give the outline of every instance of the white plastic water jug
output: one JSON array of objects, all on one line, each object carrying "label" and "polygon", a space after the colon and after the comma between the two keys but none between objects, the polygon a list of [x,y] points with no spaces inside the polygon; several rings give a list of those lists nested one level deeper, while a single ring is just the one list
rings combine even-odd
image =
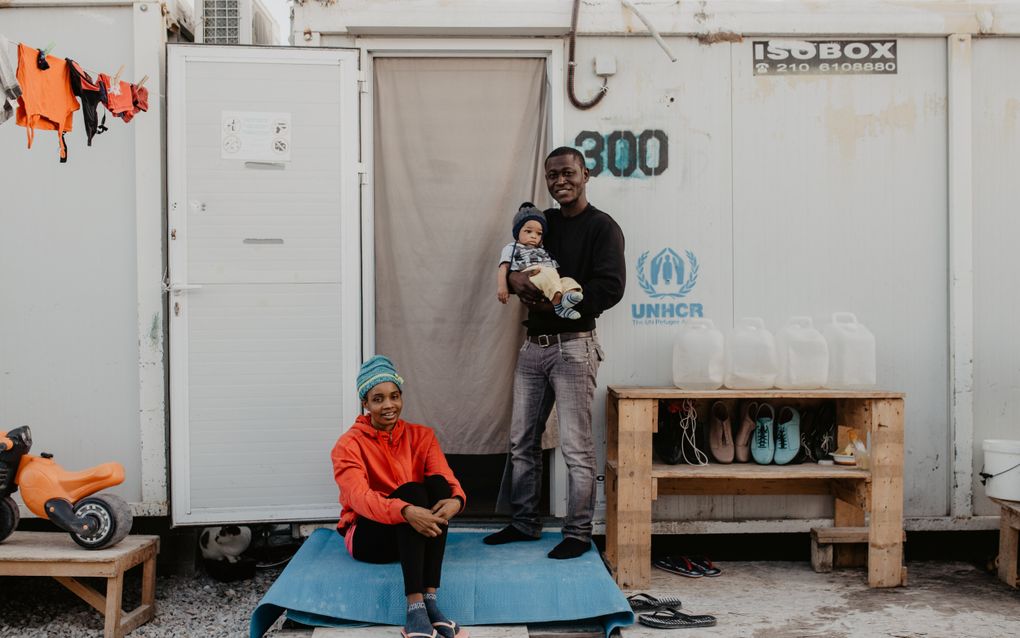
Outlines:
[{"label": "white plastic water jug", "polygon": [[692,318],[684,321],[681,325],[673,348],[673,383],[679,388],[691,390],[718,390],[723,385],[725,369],[725,351],[723,334],[716,328],[710,319]]},{"label": "white plastic water jug", "polygon": [[833,314],[831,323],[826,326],[823,332],[829,348],[829,373],[826,387],[836,389],[859,389],[873,387],[876,382],[876,344],[874,336],[852,313],[841,312]]},{"label": "white plastic water jug", "polygon": [[760,317],[743,318],[738,321],[727,349],[727,370],[725,378],[725,387],[733,389],[767,389],[773,387],[777,372],[775,339]]},{"label": "white plastic water jug", "polygon": [[829,367],[829,357],[828,346],[824,336],[814,328],[812,318],[804,316],[796,316],[789,319],[784,327],[776,334],[778,371],[776,386],[783,389],[813,389],[822,387],[827,383]]}]

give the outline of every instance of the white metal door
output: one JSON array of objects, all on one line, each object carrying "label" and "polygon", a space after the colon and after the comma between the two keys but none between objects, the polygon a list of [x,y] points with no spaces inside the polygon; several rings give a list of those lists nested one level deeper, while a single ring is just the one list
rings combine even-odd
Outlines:
[{"label": "white metal door", "polygon": [[357,51],[234,47],[170,46],[168,61],[168,204],[172,516],[175,524],[327,519],[339,513],[329,454],[335,439],[359,412],[353,389],[361,343],[358,128],[358,55]]}]

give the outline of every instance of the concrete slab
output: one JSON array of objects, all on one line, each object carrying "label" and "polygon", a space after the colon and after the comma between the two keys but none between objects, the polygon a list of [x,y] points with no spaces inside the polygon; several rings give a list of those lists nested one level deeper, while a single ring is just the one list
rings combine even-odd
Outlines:
[{"label": "concrete slab", "polygon": [[[718,564],[724,573],[716,578],[688,578],[653,569],[652,586],[645,591],[653,595],[673,594],[681,598],[685,612],[716,615],[717,627],[694,630],[698,636],[725,638],[879,638],[992,638],[1020,636],[1020,593],[999,583],[993,575],[964,563],[910,562],[908,587],[889,589],[868,589],[864,569],[848,569],[817,575],[806,562],[735,562]],[[636,624],[622,631],[622,638],[661,638],[662,630]]]}]

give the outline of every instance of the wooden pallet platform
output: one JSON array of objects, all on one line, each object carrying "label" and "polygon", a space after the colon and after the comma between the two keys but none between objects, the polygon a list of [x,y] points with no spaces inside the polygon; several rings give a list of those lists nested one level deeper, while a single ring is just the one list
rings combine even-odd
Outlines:
[{"label": "wooden pallet platform", "polygon": [[[95,551],[87,550],[77,545],[67,533],[51,532],[16,532],[0,544],[0,576],[50,576],[102,614],[105,619],[104,638],[119,638],[155,617],[155,592],[156,558],[159,551],[159,538],[155,536],[129,536],[113,547]],[[128,613],[122,611],[122,597],[125,571],[142,564],[141,602],[138,608]],[[107,582],[105,596],[76,579],[84,577],[105,578]]]}]

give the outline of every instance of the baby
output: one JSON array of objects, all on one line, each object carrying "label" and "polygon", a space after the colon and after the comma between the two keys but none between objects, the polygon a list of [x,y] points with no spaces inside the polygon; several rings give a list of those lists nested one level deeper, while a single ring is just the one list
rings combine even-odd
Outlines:
[{"label": "baby", "polygon": [[546,226],[546,219],[543,213],[530,202],[524,202],[513,218],[512,230],[515,241],[503,247],[500,258],[497,297],[501,303],[506,304],[509,297],[507,280],[509,272],[522,271],[528,273],[530,280],[554,305],[555,314],[562,318],[576,320],[582,315],[572,308],[583,300],[583,294],[579,283],[570,277],[560,277],[556,269],[559,265],[542,246],[542,239]]}]

